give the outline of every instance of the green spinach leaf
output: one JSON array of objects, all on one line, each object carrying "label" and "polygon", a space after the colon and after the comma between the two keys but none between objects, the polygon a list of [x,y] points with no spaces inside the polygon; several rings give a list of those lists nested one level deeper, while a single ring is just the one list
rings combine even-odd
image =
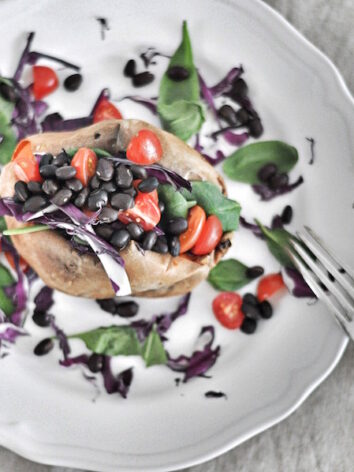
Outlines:
[{"label": "green spinach leaf", "polygon": [[264,141],[250,144],[239,149],[232,154],[224,161],[223,168],[226,175],[233,180],[253,184],[260,183],[258,176],[259,170],[267,164],[272,163],[276,164],[280,172],[289,172],[296,164],[298,160],[298,152],[294,147],[280,141]]},{"label": "green spinach leaf", "polygon": [[0,287],[0,308],[5,314],[8,318],[14,311],[14,305],[12,301],[5,293],[2,287]]},{"label": "green spinach leaf", "polygon": [[10,272],[6,267],[0,264],[0,287],[4,287],[12,285],[15,281]]},{"label": "green spinach leaf", "polygon": [[172,219],[178,217],[187,218],[188,209],[195,205],[197,201],[187,201],[181,193],[173,188],[172,185],[167,184],[163,184],[158,186],[158,194],[159,198],[165,205],[165,209],[163,214],[164,218],[168,219]]},{"label": "green spinach leaf", "polygon": [[226,291],[234,291],[239,289],[248,284],[252,280],[246,276],[246,272],[248,267],[241,262],[235,259],[221,260],[210,272],[208,278],[209,283],[215,288],[219,290]]},{"label": "green spinach leaf", "polygon": [[167,356],[159,334],[157,332],[155,326],[151,331],[144,344],[142,350],[142,356],[144,360],[147,367],[154,365],[167,364]]},{"label": "green spinach leaf", "polygon": [[210,182],[204,181],[194,181],[192,184],[192,191],[190,192],[184,189],[182,191],[184,197],[188,200],[194,200],[204,209],[208,216],[214,214],[219,218],[222,224],[224,232],[236,230],[238,227],[241,208],[239,203],[224,196],[216,185]]},{"label": "green spinach leaf", "polygon": [[205,110],[200,98],[200,91],[198,75],[193,59],[192,48],[186,22],[184,20],[182,42],[170,60],[168,67],[177,66],[183,66],[189,73],[188,79],[178,82],[174,81],[169,78],[166,71],[161,80],[157,108],[163,127],[181,139],[185,141],[187,140],[200,129],[205,119]]},{"label": "green spinach leaf", "polygon": [[[0,145],[0,164],[4,165],[10,161],[17,142],[16,136],[12,128],[11,123],[11,119],[14,107],[13,103],[6,100],[0,96],[0,134],[2,138]],[[13,86],[9,80],[0,77],[0,82]]]},{"label": "green spinach leaf", "polygon": [[4,216],[0,217],[0,233],[3,233],[7,228],[6,222],[4,217],[2,217]]},{"label": "green spinach leaf", "polygon": [[264,235],[266,239],[267,245],[269,250],[272,254],[280,263],[282,265],[286,267],[295,267],[287,251],[289,244],[290,240],[300,241],[296,237],[284,229],[275,229],[271,230],[262,225],[257,219],[256,222]]}]

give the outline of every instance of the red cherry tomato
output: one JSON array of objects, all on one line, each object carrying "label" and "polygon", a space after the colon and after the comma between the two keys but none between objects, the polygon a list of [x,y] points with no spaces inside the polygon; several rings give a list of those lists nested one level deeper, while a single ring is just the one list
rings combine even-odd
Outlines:
[{"label": "red cherry tomato", "polygon": [[93,123],[101,122],[101,121],[113,119],[122,119],[122,116],[120,112],[111,102],[106,99],[103,99],[99,104],[94,112]]},{"label": "red cherry tomato", "polygon": [[257,289],[257,296],[259,301],[263,301],[269,298],[277,292],[285,288],[286,287],[284,283],[283,279],[280,273],[273,273],[275,274],[270,274],[263,277],[259,282]]},{"label": "red cherry tomato", "polygon": [[128,145],[126,153],[128,159],[138,164],[144,165],[151,164],[158,162],[161,158],[163,153],[161,144],[159,139],[155,133],[147,129],[144,129],[139,131],[137,135],[132,138]]},{"label": "red cherry tomato", "polygon": [[95,175],[97,163],[98,159],[94,151],[88,148],[82,147],[76,153],[73,158],[71,162],[71,166],[75,168],[77,172],[76,174],[76,178],[79,179],[84,186],[87,186],[91,178]]},{"label": "red cherry tomato", "polygon": [[29,140],[23,139],[17,145],[12,156],[11,160],[13,161],[17,159],[17,157],[24,156],[33,155],[32,150],[31,142]]},{"label": "red cherry tomato", "polygon": [[202,231],[195,245],[192,249],[192,253],[196,255],[205,255],[211,253],[219,243],[223,233],[222,225],[219,219],[216,215],[212,215],[207,218],[204,226]]},{"label": "red cherry tomato", "polygon": [[195,245],[201,234],[205,224],[206,220],[206,216],[205,212],[202,207],[196,205],[189,211],[188,218],[188,227],[186,231],[180,235],[180,255],[190,250]]},{"label": "red cherry tomato", "polygon": [[158,204],[157,196],[154,192],[146,193],[139,192],[135,198],[135,206],[132,208],[123,212],[119,213],[118,219],[125,224],[132,222],[136,222],[146,231],[152,230],[159,222],[161,217],[161,213]]},{"label": "red cherry tomato", "polygon": [[[10,266],[15,270],[16,270],[16,267],[14,257],[11,253],[7,252],[4,252],[5,256]],[[29,265],[26,260],[21,257],[23,256],[19,256],[19,262],[20,268],[24,273],[28,271],[29,267]]]},{"label": "red cherry tomato", "polygon": [[27,155],[23,154],[15,158],[14,167],[14,171],[17,178],[25,182],[33,181],[40,182],[43,180],[39,172],[39,165],[36,160],[32,153]]},{"label": "red cherry tomato", "polygon": [[241,309],[242,303],[242,299],[240,295],[236,293],[232,292],[221,292],[213,301],[212,306],[214,314],[217,319],[225,328],[230,329],[235,329],[240,328],[245,317]]},{"label": "red cherry tomato", "polygon": [[36,100],[40,100],[51,93],[57,88],[59,83],[57,75],[54,70],[48,67],[44,66],[33,66],[33,82],[32,91],[34,96]]}]

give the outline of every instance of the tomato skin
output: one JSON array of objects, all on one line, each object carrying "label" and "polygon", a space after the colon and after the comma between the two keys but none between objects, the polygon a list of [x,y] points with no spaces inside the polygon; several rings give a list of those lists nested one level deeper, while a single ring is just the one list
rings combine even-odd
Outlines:
[{"label": "tomato skin", "polygon": [[17,145],[12,156],[11,160],[13,161],[17,159],[18,157],[23,156],[29,156],[33,155],[32,150],[31,142],[29,140],[23,139]]},{"label": "tomato skin", "polygon": [[206,215],[204,209],[196,204],[189,212],[188,217],[188,228],[185,232],[181,234],[179,238],[180,242],[180,255],[190,250],[195,245],[201,234],[205,224],[206,220]]},{"label": "tomato skin", "polygon": [[17,178],[27,183],[30,181],[42,182],[43,180],[40,174],[39,169],[39,165],[33,155],[21,155],[17,157],[14,163],[14,171]]},{"label": "tomato skin", "polygon": [[160,209],[158,205],[158,199],[156,190],[150,193],[145,193],[139,192],[135,198],[135,206],[132,208],[123,212],[119,213],[118,219],[125,224],[132,222],[138,223],[145,231],[149,231],[153,229],[159,222],[161,218],[161,214]]},{"label": "tomato skin", "polygon": [[241,309],[242,303],[242,298],[239,294],[232,292],[222,292],[213,300],[212,304],[212,308],[215,316],[222,326],[228,329],[236,329],[240,328],[245,317]]},{"label": "tomato skin", "polygon": [[76,153],[73,158],[71,162],[71,166],[75,168],[77,172],[76,174],[76,178],[79,179],[84,186],[87,186],[91,178],[95,175],[98,158],[93,150],[88,148],[82,147]]},{"label": "tomato skin", "polygon": [[97,107],[94,113],[93,119],[93,123],[97,123],[105,120],[116,119],[122,119],[122,116],[120,112],[115,106],[115,105],[108,100],[103,98]]},{"label": "tomato skin", "polygon": [[141,129],[131,140],[128,145],[126,153],[128,159],[136,163],[142,165],[152,164],[158,162],[161,158],[163,153],[161,144],[159,139],[155,133],[147,129]]},{"label": "tomato skin", "polygon": [[281,274],[279,273],[272,273],[274,274],[269,274],[261,278],[258,285],[257,290],[257,296],[258,300],[262,302],[262,301],[266,300],[272,296],[279,291],[286,287]]},{"label": "tomato skin", "polygon": [[46,66],[38,66],[34,65],[32,69],[33,73],[33,82],[32,91],[34,96],[36,100],[40,100],[51,93],[57,88],[59,83],[57,75],[54,70]]},{"label": "tomato skin", "polygon": [[223,233],[222,225],[219,219],[216,215],[212,215],[207,218],[204,226],[202,231],[196,243],[191,252],[196,255],[205,255],[211,253],[219,243]]}]

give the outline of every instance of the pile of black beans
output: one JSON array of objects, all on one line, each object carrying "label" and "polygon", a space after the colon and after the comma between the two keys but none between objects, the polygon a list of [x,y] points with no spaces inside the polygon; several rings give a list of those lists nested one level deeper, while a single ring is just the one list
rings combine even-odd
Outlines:
[{"label": "pile of black beans", "polygon": [[256,296],[250,293],[246,293],[243,297],[243,301],[241,309],[245,316],[245,317],[241,326],[241,330],[246,334],[253,334],[256,330],[259,319],[267,319],[271,318],[273,314],[273,310],[272,306],[268,300],[265,300],[261,302],[258,300]]},{"label": "pile of black beans", "polygon": [[242,107],[236,111],[230,104],[225,104],[220,107],[218,111],[218,116],[223,120],[231,127],[240,127],[244,126],[248,128],[249,133],[252,137],[259,138],[263,133],[264,129],[260,118],[257,112],[253,108],[252,110],[246,105],[248,102],[248,86],[244,79],[240,78],[236,78],[232,84],[232,88],[226,95]]},{"label": "pile of black beans", "polygon": [[126,77],[128,77],[132,79],[132,85],[135,87],[141,87],[149,84],[154,80],[154,76],[151,72],[147,71],[148,70],[139,73],[137,72],[137,68],[136,61],[133,59],[129,59],[124,68],[123,73]]},{"label": "pile of black beans", "polygon": [[266,185],[271,189],[275,191],[287,185],[289,181],[289,177],[287,173],[279,172],[277,165],[271,162],[262,167],[258,172],[258,177],[261,182]]},{"label": "pile of black beans", "polygon": [[[144,166],[117,164],[111,160],[101,157],[98,161],[95,175],[91,179],[88,186],[84,187],[80,180],[76,178],[76,169],[71,166],[71,157],[64,150],[56,156],[47,153],[41,157],[39,170],[44,183],[18,181],[15,185],[15,200],[23,205],[23,211],[34,213],[43,209],[51,202],[60,207],[70,202],[80,209],[85,207],[92,211],[102,209],[99,215],[99,224],[95,226],[96,233],[119,250],[123,250],[131,240],[136,241],[143,250],[150,250],[163,254],[169,253],[174,257],[179,256],[180,248],[178,236],[187,229],[187,219],[179,218],[167,222],[164,229],[165,235],[160,235],[154,230],[146,231],[137,223],[132,222],[126,225],[117,220],[119,211],[131,209],[135,205],[134,198],[138,194],[132,182],[137,179],[141,180],[137,187],[140,192],[149,193],[157,189],[159,182],[155,176],[148,176]],[[165,209],[161,201],[159,205],[162,214]]]}]

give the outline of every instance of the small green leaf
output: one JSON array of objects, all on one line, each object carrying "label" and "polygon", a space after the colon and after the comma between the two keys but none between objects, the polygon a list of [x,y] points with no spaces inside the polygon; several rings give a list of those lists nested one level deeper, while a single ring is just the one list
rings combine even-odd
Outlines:
[{"label": "small green leaf", "polygon": [[8,318],[14,311],[14,305],[12,301],[5,293],[2,287],[0,287],[0,308],[5,314]]},{"label": "small green leaf", "polygon": [[49,226],[43,225],[39,224],[41,225],[35,225],[28,227],[17,228],[11,229],[7,229],[3,231],[3,235],[7,236],[24,234],[36,232],[49,230],[50,228]]},{"label": "small green leaf", "polygon": [[182,192],[184,197],[188,200],[194,200],[204,209],[208,216],[214,214],[219,218],[222,224],[224,232],[236,230],[238,226],[241,208],[239,203],[224,196],[216,185],[210,182],[202,181],[194,181],[192,184],[192,191],[183,190]]},{"label": "small green leaf", "polygon": [[15,281],[10,272],[6,267],[1,264],[0,265],[0,287],[4,287],[12,285]]},{"label": "small green leaf", "polygon": [[[111,157],[112,155],[112,154],[105,150],[98,148],[91,148],[96,154],[99,157]],[[71,148],[67,150],[64,151],[71,157],[72,157],[75,155],[79,148]]]},{"label": "small green leaf", "polygon": [[146,339],[142,349],[142,356],[144,360],[147,367],[154,365],[167,364],[167,356],[159,334],[157,332],[155,326],[150,332],[149,336]]},{"label": "small green leaf", "polygon": [[102,327],[89,331],[69,336],[70,338],[81,339],[86,345],[88,349],[95,353],[112,356],[123,355],[129,356],[130,355],[141,355],[141,347],[134,329],[128,326],[111,326],[109,327]]},{"label": "small green leaf", "polygon": [[[16,136],[12,127],[11,122],[11,118],[13,113],[14,105],[13,103],[6,100],[0,96],[0,134],[2,138],[0,145],[0,164],[4,165],[10,161],[14,150],[16,146],[17,142]],[[12,86],[11,81],[0,77],[0,83],[5,83],[10,86]]]},{"label": "small green leaf", "polygon": [[187,140],[199,130],[205,120],[205,110],[200,98],[200,91],[198,75],[196,68],[193,61],[193,54],[187,24],[184,20],[183,25],[183,31],[182,42],[170,60],[167,71],[171,66],[183,66],[189,73],[188,78],[182,81],[177,82],[170,79],[166,71],[161,80],[157,108],[163,127],[185,141]]},{"label": "small green leaf", "polygon": [[289,248],[289,243],[292,239],[299,242],[297,238],[290,233],[284,229],[275,229],[271,230],[262,225],[258,220],[255,220],[265,237],[269,250],[272,254],[280,263],[282,265],[286,267],[295,267],[287,251],[288,246]]},{"label": "small green leaf", "polygon": [[259,170],[267,164],[272,163],[276,164],[280,172],[289,172],[296,164],[298,160],[298,152],[294,147],[280,141],[265,141],[250,144],[239,149],[232,154],[224,161],[223,170],[228,177],[234,180],[251,184],[255,184],[260,183],[258,176]]},{"label": "small green leaf", "polygon": [[163,184],[158,186],[158,194],[159,198],[165,205],[165,209],[163,214],[165,219],[172,219],[178,217],[187,218],[188,209],[197,203],[194,201],[187,201],[181,193],[168,184]]},{"label": "small green leaf", "polygon": [[235,259],[227,259],[219,262],[209,273],[208,280],[214,288],[224,291],[233,291],[237,290],[241,288],[249,283],[251,279],[246,276],[246,272],[248,267],[239,261]]},{"label": "small green leaf", "polygon": [[2,217],[4,216],[0,217],[0,233],[1,233],[7,229],[7,227],[6,222],[4,217]]}]

